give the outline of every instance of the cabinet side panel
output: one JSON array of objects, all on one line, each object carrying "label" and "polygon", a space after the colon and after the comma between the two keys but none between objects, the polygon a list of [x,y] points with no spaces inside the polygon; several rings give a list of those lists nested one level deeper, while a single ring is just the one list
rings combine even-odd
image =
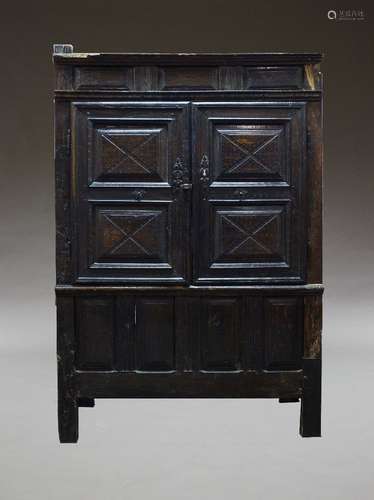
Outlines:
[{"label": "cabinet side panel", "polygon": [[136,369],[142,371],[169,371],[175,369],[175,348],[174,325],[174,298],[138,298],[136,304],[135,318],[136,330]]},{"label": "cabinet side panel", "polygon": [[307,106],[308,151],[307,149],[308,161],[308,177],[307,181],[308,189],[308,221],[307,225],[308,237],[307,274],[307,283],[322,283],[322,183],[323,155],[321,122],[322,118],[321,102],[310,102]]},{"label": "cabinet side panel", "polygon": [[55,198],[56,234],[56,278],[57,284],[67,284],[71,283],[71,257],[70,253],[71,237],[70,204],[70,177],[71,173],[70,168],[70,117],[69,102],[57,101],[55,103]]},{"label": "cabinet side panel", "polygon": [[322,295],[316,295],[314,296],[308,296],[304,297],[304,359],[321,359],[322,343]]},{"label": "cabinet side panel", "polygon": [[112,370],[114,366],[114,352],[115,324],[115,318],[114,299],[111,297],[82,297],[77,300],[76,314],[78,351],[77,354],[77,368],[84,370]]}]

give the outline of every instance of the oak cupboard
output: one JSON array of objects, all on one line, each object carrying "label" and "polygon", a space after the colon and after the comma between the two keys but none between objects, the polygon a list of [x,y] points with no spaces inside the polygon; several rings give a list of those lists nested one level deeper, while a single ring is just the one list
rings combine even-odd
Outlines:
[{"label": "oak cupboard", "polygon": [[83,406],[93,406],[96,398],[276,398],[281,402],[301,402],[300,435],[320,437],[321,385],[321,188],[322,166],[320,53],[179,54],[99,54],[75,53],[71,45],[55,45],[53,57],[56,77],[55,106],[56,226],[58,385],[58,409],[60,442],[78,441],[78,409]]}]

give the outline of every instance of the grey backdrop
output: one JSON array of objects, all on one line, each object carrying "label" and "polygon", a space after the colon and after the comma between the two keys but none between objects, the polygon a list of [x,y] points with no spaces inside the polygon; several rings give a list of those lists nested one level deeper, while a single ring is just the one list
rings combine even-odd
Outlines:
[{"label": "grey backdrop", "polygon": [[[374,496],[373,449],[374,314],[373,307],[373,191],[374,185],[373,152],[373,20],[368,1],[330,5],[320,2],[255,2],[248,0],[125,2],[107,0],[103,2],[18,3],[2,5],[1,20],[1,197],[1,310],[0,381],[1,391],[0,498],[5,500],[120,499],[179,500],[276,499],[283,500],[370,500]],[[280,405],[274,400],[146,400],[98,401],[96,408],[80,410],[81,431],[79,445],[59,445],[57,438],[56,397],[54,281],[53,141],[52,112],[53,69],[51,62],[52,42],[73,43],[77,51],[285,51],[320,50],[325,53],[325,135],[324,279],[327,287],[324,304],[323,438],[303,440],[297,435],[299,404]],[[364,9],[365,20],[356,22],[328,21],[328,8]]]}]

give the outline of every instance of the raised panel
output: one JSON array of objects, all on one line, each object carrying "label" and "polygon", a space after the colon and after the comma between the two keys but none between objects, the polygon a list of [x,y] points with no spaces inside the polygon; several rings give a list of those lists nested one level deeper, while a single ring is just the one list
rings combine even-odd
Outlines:
[{"label": "raised panel", "polygon": [[213,149],[214,153],[213,162],[213,169],[214,181],[230,181],[275,180],[289,182],[290,176],[289,165],[287,158],[290,146],[288,124],[278,125],[267,125],[245,124],[241,123],[222,126],[218,125],[213,127]]},{"label": "raised panel", "polygon": [[114,353],[115,325],[115,316],[114,299],[111,297],[81,297],[76,299],[77,339],[77,357],[76,362],[78,369],[85,370],[110,370],[114,368]]},{"label": "raised panel", "polygon": [[277,264],[288,265],[288,251],[287,244],[290,222],[289,211],[286,203],[272,203],[268,205],[250,205],[246,203],[242,206],[220,207],[213,206],[214,230],[212,265],[221,262],[241,265],[266,266]]},{"label": "raised panel", "polygon": [[141,298],[137,299],[135,315],[136,335],[136,369],[140,371],[170,371],[175,369],[175,346],[174,323],[174,303],[173,298]]},{"label": "raised panel", "polygon": [[167,227],[168,215],[167,204],[161,207],[155,206],[121,205],[96,204],[93,208],[93,217],[90,248],[94,250],[91,260],[91,266],[100,263],[116,264],[125,267],[130,264],[148,263],[153,262],[167,264],[169,259]]},{"label": "raised panel", "polygon": [[289,370],[301,368],[302,350],[302,315],[303,311],[302,302],[302,298],[295,297],[265,298],[264,305],[264,325],[265,347],[265,368],[268,370]]},{"label": "raised panel", "polygon": [[205,371],[229,371],[238,370],[240,366],[239,331],[239,302],[237,298],[212,298],[210,299],[205,299],[202,306],[203,310],[201,334],[201,369]]},{"label": "raised panel", "polygon": [[148,184],[152,187],[162,186],[170,187],[171,171],[177,159],[182,159],[185,165],[189,167],[188,132],[188,104],[184,102],[77,102],[73,104],[74,140],[75,146],[73,160],[74,180],[78,181],[80,190],[98,187],[123,187]]},{"label": "raised panel", "polygon": [[201,228],[201,240],[207,243],[197,245],[197,250],[200,261],[200,274],[198,281],[202,283],[211,279],[233,282],[248,280],[256,281],[258,280],[297,279],[301,270],[301,262],[298,258],[300,234],[295,229],[297,222],[293,214],[292,207],[293,201],[288,199],[273,199],[264,197],[260,199],[244,199],[236,203],[231,200],[215,199],[207,202],[209,209],[207,219],[209,223]]},{"label": "raised panel", "polygon": [[100,123],[92,128],[93,137],[92,142],[93,146],[90,156],[90,176],[91,182],[99,181],[146,182],[168,182],[168,165],[167,161],[168,149],[168,132],[167,125],[156,127],[149,127],[147,123],[130,125],[124,125],[113,120],[112,125],[103,127]]}]

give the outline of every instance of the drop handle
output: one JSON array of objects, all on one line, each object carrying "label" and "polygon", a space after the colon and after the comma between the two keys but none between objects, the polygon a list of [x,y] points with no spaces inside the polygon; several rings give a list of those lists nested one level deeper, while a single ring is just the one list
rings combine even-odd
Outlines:
[{"label": "drop handle", "polygon": [[192,184],[190,183],[184,183],[182,184],[181,184],[180,188],[183,190],[187,191],[188,190],[192,190]]}]

